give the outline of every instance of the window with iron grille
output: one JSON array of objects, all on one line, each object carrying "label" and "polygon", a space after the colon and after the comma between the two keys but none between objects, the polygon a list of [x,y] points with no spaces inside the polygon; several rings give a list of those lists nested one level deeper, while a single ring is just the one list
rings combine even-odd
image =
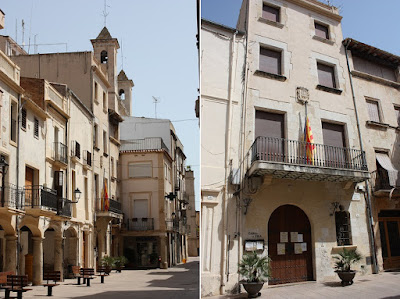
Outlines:
[{"label": "window with iron grille", "polygon": [[349,212],[341,210],[342,211],[336,211],[335,214],[336,231],[337,241],[337,245],[340,246],[348,245],[352,245],[352,235],[351,231],[350,214]]},{"label": "window with iron grille", "polygon": [[26,121],[27,113],[26,109],[23,108],[21,112],[21,125],[23,129],[26,129]]},{"label": "window with iron grille", "polygon": [[34,118],[34,136],[38,138],[39,136],[39,120],[36,118]]}]

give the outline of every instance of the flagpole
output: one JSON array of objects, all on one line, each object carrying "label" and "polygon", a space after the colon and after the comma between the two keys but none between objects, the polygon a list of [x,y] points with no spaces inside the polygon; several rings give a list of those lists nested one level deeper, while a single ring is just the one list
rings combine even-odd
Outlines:
[{"label": "flagpole", "polygon": [[305,109],[305,121],[304,134],[305,148],[305,152],[304,161],[306,165],[307,163],[307,116],[308,118],[307,111],[307,105],[308,101],[306,101],[308,100],[304,101]]}]

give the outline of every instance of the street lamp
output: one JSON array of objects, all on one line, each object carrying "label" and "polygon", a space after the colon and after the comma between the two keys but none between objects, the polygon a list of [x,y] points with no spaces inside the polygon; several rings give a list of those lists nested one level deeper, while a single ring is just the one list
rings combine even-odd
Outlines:
[{"label": "street lamp", "polygon": [[1,206],[4,207],[5,201],[5,176],[7,172],[9,164],[8,165],[7,161],[6,161],[4,156],[1,156],[0,159],[0,167],[2,175],[2,181],[1,202]]},{"label": "street lamp", "polygon": [[82,192],[77,188],[78,189],[74,190],[74,193],[73,191],[75,201],[71,201],[71,203],[78,203],[79,200]]}]

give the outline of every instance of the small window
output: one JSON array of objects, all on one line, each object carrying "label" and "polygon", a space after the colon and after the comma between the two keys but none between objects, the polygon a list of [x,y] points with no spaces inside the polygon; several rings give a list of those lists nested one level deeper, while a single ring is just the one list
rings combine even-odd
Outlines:
[{"label": "small window", "polygon": [[111,176],[114,177],[115,177],[114,168],[114,159],[115,158],[111,157]]},{"label": "small window", "polygon": [[327,25],[323,25],[319,23],[315,22],[315,35],[321,38],[325,39],[329,39],[329,27]]},{"label": "small window", "polygon": [[122,89],[119,90],[119,95],[121,100],[125,100],[125,91]]},{"label": "small window", "polygon": [[36,118],[34,118],[34,135],[37,139],[39,136],[39,120]]},{"label": "small window", "polygon": [[108,62],[108,56],[107,51],[103,50],[101,53],[101,58],[100,60],[102,64],[104,64]]},{"label": "small window", "polygon": [[337,241],[337,245],[339,246],[352,245],[352,235],[351,231],[350,214],[349,212],[343,210],[343,206],[340,205],[339,210],[340,208],[340,211],[336,211],[335,214],[336,231]]},{"label": "small window", "polygon": [[103,153],[106,154],[108,153],[107,144],[107,132],[105,131],[103,131]]},{"label": "small window", "polygon": [[75,141],[75,151],[74,155],[79,159],[80,159],[80,145],[79,143]]},{"label": "small window", "polygon": [[106,94],[107,93],[103,92],[103,111],[105,111],[106,113],[107,109],[107,101]]},{"label": "small window", "polygon": [[151,177],[152,177],[152,167],[151,162],[143,162],[141,163],[129,163],[128,167],[129,169],[129,178]]},{"label": "small window", "polygon": [[281,53],[282,52],[264,48],[260,48],[260,58],[259,65],[260,71],[278,75],[282,75],[281,66]]},{"label": "small window", "polygon": [[318,73],[319,84],[323,86],[332,88],[336,88],[335,76],[334,67],[320,63],[317,63],[317,67]]},{"label": "small window", "polygon": [[378,101],[371,100],[367,100],[367,105],[369,117],[370,122],[371,121],[380,123],[381,121],[381,119],[379,111],[379,105]]},{"label": "small window", "polygon": [[400,107],[395,107],[396,118],[397,122],[397,126],[400,127]]},{"label": "small window", "polygon": [[94,84],[94,98],[97,103],[98,101],[98,85],[96,81]]},{"label": "small window", "polygon": [[23,108],[21,112],[21,125],[23,129],[26,129],[26,123],[27,123],[26,121],[27,113],[26,109]]},{"label": "small window", "polygon": [[17,104],[14,102],[12,102],[11,105],[11,112],[10,110],[11,116],[10,114],[11,124],[10,129],[11,129],[10,133],[10,137],[11,141],[16,142],[17,140],[17,109],[18,111]]},{"label": "small window", "polygon": [[263,4],[263,6],[262,17],[270,21],[279,23],[280,21],[280,10],[278,7],[274,7],[266,4]]},{"label": "small window", "polygon": [[98,148],[98,125],[96,124],[94,124],[93,139],[93,141],[94,147]]}]

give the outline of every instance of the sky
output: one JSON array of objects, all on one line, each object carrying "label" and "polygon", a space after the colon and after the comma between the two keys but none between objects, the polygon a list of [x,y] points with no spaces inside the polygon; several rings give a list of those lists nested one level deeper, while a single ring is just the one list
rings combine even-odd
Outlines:
[{"label": "sky", "polygon": [[[340,9],[340,13],[343,17],[342,22],[343,38],[350,37],[362,42],[389,52],[396,55],[400,55],[400,41],[399,37],[400,25],[399,18],[400,4],[400,0],[383,0],[379,1],[373,0],[330,0],[329,2]],[[242,0],[202,0],[201,13],[202,17],[215,22],[232,27],[236,27],[236,25]],[[320,2],[328,3],[324,0]]]},{"label": "sky", "polygon": [[[105,11],[103,0],[40,0],[1,0],[0,8],[5,14],[5,27],[0,34],[10,36],[20,44],[25,43],[25,51],[43,53],[73,51],[92,51],[90,40],[96,38],[104,26],[104,11],[107,15],[106,24],[112,37],[117,38],[121,47],[118,54],[118,73],[122,67],[129,78],[133,80],[133,116],[155,117],[155,106],[153,102],[153,95],[160,100],[157,106],[157,118],[165,118],[171,120],[184,147],[187,158],[186,163],[194,170],[196,195],[196,211],[200,208],[198,192],[200,183],[199,130],[199,124],[194,111],[195,101],[198,96],[199,81],[198,74],[198,51],[196,45],[197,22],[196,17],[196,0],[107,0],[107,6]],[[25,27],[22,31],[22,19]],[[33,46],[35,39],[38,46]]]}]

